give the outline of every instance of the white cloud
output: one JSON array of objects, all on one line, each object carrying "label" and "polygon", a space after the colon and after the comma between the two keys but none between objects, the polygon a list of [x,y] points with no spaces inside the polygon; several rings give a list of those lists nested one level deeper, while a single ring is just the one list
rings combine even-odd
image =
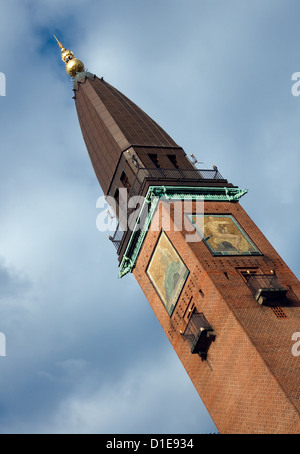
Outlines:
[{"label": "white cloud", "polygon": [[[59,408],[52,421],[47,421],[46,431],[57,433],[184,433],[188,424],[191,430],[201,433],[201,429],[215,431],[213,423],[208,424],[201,417],[201,408],[203,412],[203,405],[195,392],[189,396],[189,390],[190,384],[184,370],[178,367],[177,359],[167,349],[158,359],[158,367],[151,361],[144,359],[136,364],[124,373],[120,369],[120,376],[114,378],[111,382],[104,385],[96,384],[96,376],[92,387],[88,380],[85,388],[72,394],[62,401]],[[175,398],[178,412],[171,414],[168,410],[173,404]],[[183,397],[185,391],[189,399]],[[195,422],[195,410],[198,416]],[[179,387],[183,393],[178,394]],[[158,400],[161,406],[155,405]]]}]

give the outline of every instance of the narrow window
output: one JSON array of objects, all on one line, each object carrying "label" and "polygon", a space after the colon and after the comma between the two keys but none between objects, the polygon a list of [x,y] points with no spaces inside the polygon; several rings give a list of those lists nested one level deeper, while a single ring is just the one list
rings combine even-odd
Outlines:
[{"label": "narrow window", "polygon": [[121,175],[120,180],[124,187],[128,189],[129,190],[131,185],[130,184],[129,180],[127,176],[124,171],[123,171]]},{"label": "narrow window", "polygon": [[160,168],[160,164],[159,163],[157,154],[149,154],[149,156],[156,168]]},{"label": "narrow window", "polygon": [[178,164],[176,155],[172,155],[174,154],[170,155],[167,155],[167,156],[172,164],[176,169],[179,169],[179,165]]},{"label": "narrow window", "polygon": [[192,302],[193,298],[193,296],[191,296],[188,304],[183,314],[182,318],[188,321],[191,316],[193,311],[195,307],[194,303]]},{"label": "narrow window", "polygon": [[117,188],[114,194],[114,197],[118,204],[119,204],[119,189]]}]

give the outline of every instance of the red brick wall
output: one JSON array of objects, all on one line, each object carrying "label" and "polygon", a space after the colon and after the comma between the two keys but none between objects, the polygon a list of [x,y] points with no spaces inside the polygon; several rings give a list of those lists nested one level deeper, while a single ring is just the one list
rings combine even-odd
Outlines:
[{"label": "red brick wall", "polygon": [[[185,231],[176,231],[171,219],[170,230],[166,232],[190,272],[189,276],[171,318],[145,272],[160,232],[159,230],[148,232],[134,270],[134,274],[158,319],[215,423],[221,433],[300,433],[300,393],[299,389],[300,365],[300,358],[292,355],[292,334],[300,330],[300,286],[299,282],[257,227],[238,203],[220,202],[205,202],[205,212],[209,214],[232,214],[263,254],[262,256],[250,256],[214,257],[203,241],[187,243],[185,237]],[[269,274],[271,269],[275,271],[282,285],[291,287],[289,294],[291,305],[282,308],[287,318],[278,319],[270,307],[258,305],[237,268],[258,266],[262,273]],[[216,333],[216,338],[209,348],[206,362],[197,355],[191,354],[189,346],[179,331],[185,329],[189,304],[194,306],[204,314]],[[157,225],[163,211],[169,210],[165,202],[161,203],[152,223]]]}]

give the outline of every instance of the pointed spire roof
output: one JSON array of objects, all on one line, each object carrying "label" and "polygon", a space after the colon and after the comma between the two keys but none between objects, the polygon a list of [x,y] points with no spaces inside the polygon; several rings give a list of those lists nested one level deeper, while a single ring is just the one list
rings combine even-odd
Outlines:
[{"label": "pointed spire roof", "polygon": [[[62,59],[66,64],[66,69],[73,79],[73,88],[75,103],[83,137],[98,180],[105,194],[113,194],[118,183],[119,172],[123,170],[131,174],[136,171],[131,169],[130,152],[139,157],[141,167],[149,167],[153,166],[150,156],[158,153],[164,156],[172,150],[180,151],[183,157],[184,152],[164,130],[139,107],[123,94],[107,82],[84,69],[84,64],[75,58],[73,52],[65,49],[62,43],[55,37],[62,53]],[[192,166],[187,160],[185,165]]]}]

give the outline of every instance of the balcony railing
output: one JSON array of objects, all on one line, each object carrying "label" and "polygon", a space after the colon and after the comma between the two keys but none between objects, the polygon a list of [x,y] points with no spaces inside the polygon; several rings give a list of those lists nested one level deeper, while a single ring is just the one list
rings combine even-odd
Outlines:
[{"label": "balcony railing", "polygon": [[258,303],[262,305],[270,305],[275,304],[284,300],[286,296],[287,289],[281,285],[276,275],[273,274],[269,275],[253,275],[248,279],[247,284],[253,295]]},{"label": "balcony railing", "polygon": [[194,310],[183,334],[184,339],[188,342],[191,348],[191,353],[198,354],[204,361],[207,356],[207,352],[211,343],[215,340],[215,334],[211,326],[205,317],[203,313],[200,313],[196,310]]},{"label": "balcony railing", "polygon": [[[222,181],[226,181],[217,169],[178,169],[174,168],[172,169],[150,168],[138,168],[134,181],[128,193],[128,200],[132,197],[140,194],[144,183],[148,180],[154,183],[157,181],[161,182],[162,180],[167,184],[172,182],[189,181]],[[125,233],[119,222],[114,233],[110,238],[116,249],[118,250]],[[119,214],[119,218],[126,216],[129,218],[130,213],[135,210],[126,208],[127,212]]]},{"label": "balcony railing", "polygon": [[129,197],[139,194],[142,185],[146,179],[154,180],[174,180],[178,181],[185,180],[221,180],[225,181],[223,177],[218,170],[210,169],[180,169],[144,168],[138,168],[135,179],[129,192]]}]

